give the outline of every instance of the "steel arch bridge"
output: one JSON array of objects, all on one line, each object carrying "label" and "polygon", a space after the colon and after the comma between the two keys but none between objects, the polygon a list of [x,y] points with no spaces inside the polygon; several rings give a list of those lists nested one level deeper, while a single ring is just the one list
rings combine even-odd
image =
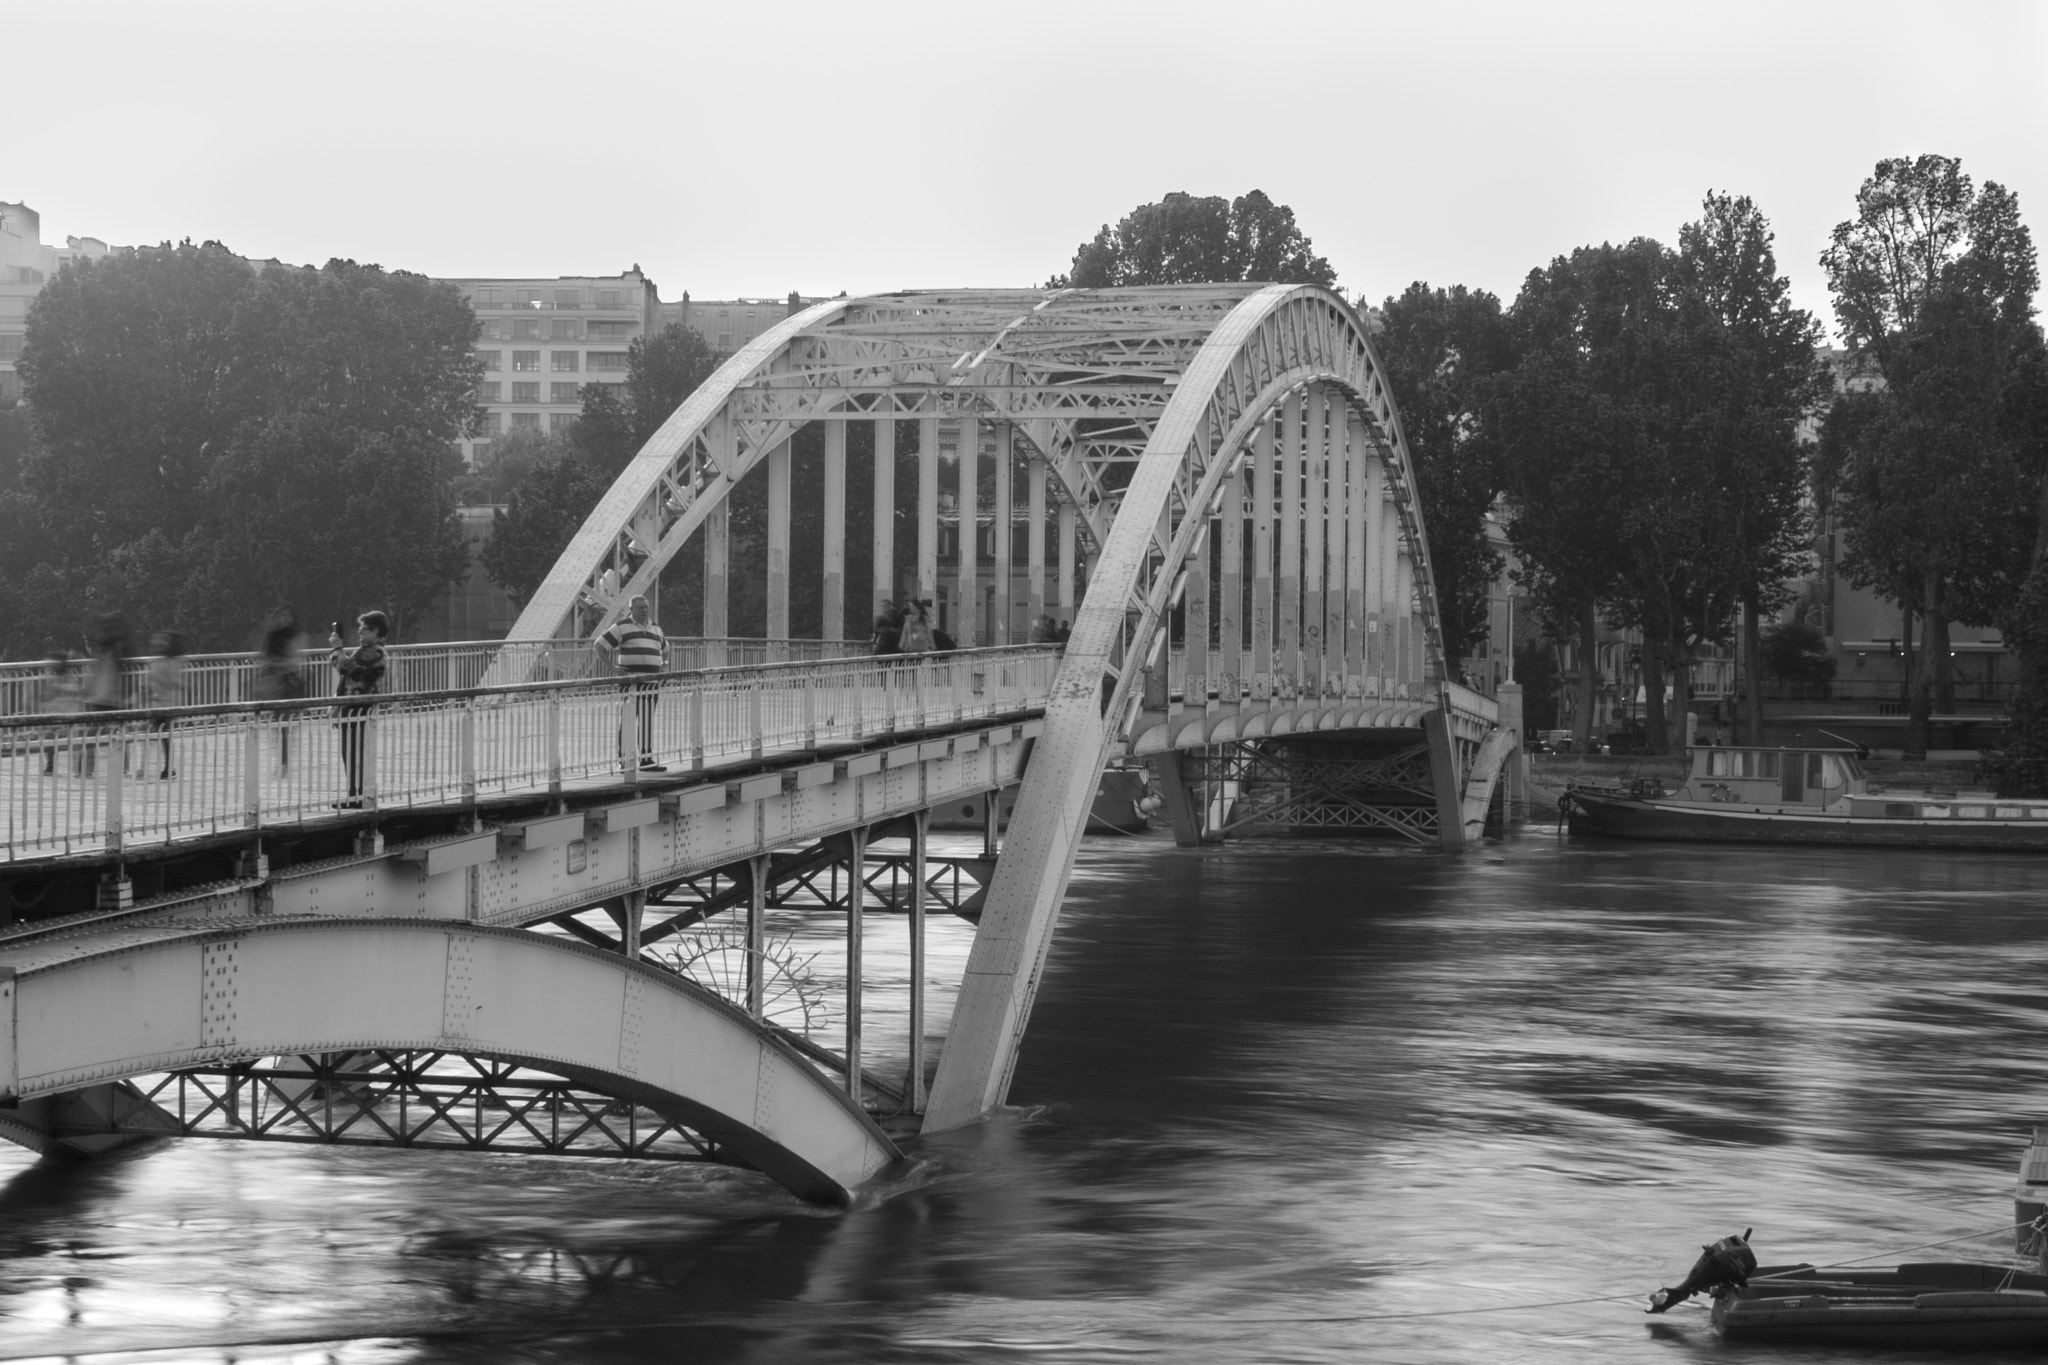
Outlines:
[{"label": "steel arch bridge", "polygon": [[[1359,832],[1454,849],[1482,829],[1519,717],[1448,679],[1415,475],[1380,363],[1355,312],[1316,287],[1208,285],[1101,291],[943,291],[836,300],[791,317],[724,364],[655,434],[590,513],[477,688],[393,696],[365,709],[347,803],[330,787],[346,758],[323,698],[123,713],[78,724],[0,716],[0,1119],[0,1139],[88,1151],[153,1134],[642,1156],[691,1151],[746,1161],[808,1198],[848,1200],[897,1156],[871,1115],[945,1130],[1003,1102],[1083,830],[1106,768],[1145,769],[1184,845],[1249,828]],[[728,649],[734,584],[761,588],[764,664],[665,673],[657,682],[528,676],[563,641],[581,650],[683,554],[702,557],[704,653]],[[766,916],[793,905],[845,920],[843,1042],[777,1025],[762,1002]],[[863,1053],[863,914],[901,916],[909,958],[903,1054]],[[927,1099],[924,940],[928,904],[976,922],[969,957]],[[720,995],[685,982],[652,951],[721,917],[744,918],[745,987]],[[880,601],[929,600],[963,650],[879,659],[842,637]],[[927,859],[925,832],[935,813],[981,811],[984,856]],[[122,760],[176,727],[183,780],[145,783]],[[758,558],[739,563],[733,495],[751,478],[766,486]],[[793,573],[817,563],[818,640],[792,639]],[[85,903],[9,923],[67,877],[96,888]],[[658,709],[658,772],[637,767],[635,719]],[[800,478],[792,443],[807,424],[821,428],[816,482]],[[796,510],[815,501],[818,545],[796,545]],[[865,528],[848,477],[873,479]],[[1042,640],[1051,616],[1072,623],[1062,646]],[[290,734],[291,773],[265,771]]]},{"label": "steel arch bridge", "polygon": [[[893,462],[899,421],[917,423],[918,500],[914,598],[937,599],[961,644],[1007,643],[1018,630],[1015,595],[1034,624],[1054,600],[1073,624],[993,879],[926,1117],[927,1131],[968,1121],[1003,1099],[1098,777],[1114,758],[1152,755],[1183,843],[1226,821],[1243,784],[1179,757],[1264,740],[1294,768],[1288,787],[1329,794],[1312,736],[1324,731],[1421,739],[1430,785],[1413,800],[1353,798],[1359,828],[1379,826],[1455,848],[1482,821],[1502,763],[1515,744],[1492,702],[1449,681],[1414,469],[1385,375],[1358,314],[1333,293],[1310,286],[1194,285],[1104,290],[912,292],[826,302],[789,318],[733,357],[660,428],[594,509],[520,619],[515,638],[585,638],[610,626],[693,539],[704,553],[704,635],[724,635],[728,608],[731,492],[757,466],[767,472],[766,635],[789,635],[791,436],[806,422],[824,422],[822,620],[828,634],[846,619],[846,424],[874,422],[874,537],[868,602],[896,597]],[[948,427],[958,483],[949,520],[961,546],[975,543],[983,504],[991,512],[996,611],[980,613],[980,554],[956,552],[953,583],[941,584],[939,465]],[[1027,479],[1025,582],[1014,595],[1015,484],[1020,463]],[[1057,566],[1047,587],[1048,494],[1056,508]],[[984,429],[992,439],[993,483],[983,498]],[[1302,804],[1266,787],[1266,815]]]}]

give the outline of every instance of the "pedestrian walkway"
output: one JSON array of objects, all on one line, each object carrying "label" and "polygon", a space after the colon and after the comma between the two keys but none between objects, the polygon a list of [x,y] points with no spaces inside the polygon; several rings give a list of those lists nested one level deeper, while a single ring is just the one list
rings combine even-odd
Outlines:
[{"label": "pedestrian walkway", "polygon": [[[1058,661],[1050,646],[1019,646],[918,656],[862,657],[661,675],[655,682],[654,771],[640,771],[634,690],[647,680],[577,680],[392,697],[346,719],[329,699],[0,720],[0,863],[109,855],[264,828],[335,820],[366,810],[424,809],[548,796],[633,782],[660,783],[781,754],[852,745],[1043,708]],[[342,726],[362,724],[367,758],[360,808],[350,804],[342,757]],[[171,777],[162,777],[164,737],[169,736]]]}]

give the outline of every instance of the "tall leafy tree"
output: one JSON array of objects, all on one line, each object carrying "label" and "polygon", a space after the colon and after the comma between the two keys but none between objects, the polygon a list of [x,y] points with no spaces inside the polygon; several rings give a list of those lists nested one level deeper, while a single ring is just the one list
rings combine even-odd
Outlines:
[{"label": "tall leafy tree", "polygon": [[[1816,353],[1821,331],[1815,318],[1791,304],[1789,279],[1777,273],[1773,231],[1749,198],[1710,192],[1699,218],[1681,228],[1675,289],[1684,374],[1673,395],[1681,406],[1676,455],[1706,472],[1712,542],[1724,587],[1742,605],[1745,635],[1740,655],[1747,669],[1749,742],[1762,744],[1760,619],[1786,602],[1789,582],[1807,566],[1810,529],[1806,500],[1808,463],[1796,433],[1802,419],[1824,406],[1832,381]],[[1708,619],[1708,633],[1718,635],[1718,622]]]},{"label": "tall leafy tree", "polygon": [[578,447],[599,466],[616,474],[725,359],[697,330],[674,324],[649,337],[634,339],[629,347],[627,376],[623,385],[586,385],[582,391],[583,409],[574,433]]},{"label": "tall leafy tree", "polygon": [[242,643],[252,625],[283,598],[314,621],[375,605],[403,616],[421,607],[462,567],[463,548],[453,521],[451,442],[473,419],[475,316],[453,286],[340,259],[322,268],[255,267],[216,243],[187,243],[74,264],[43,290],[31,314],[21,366],[37,439],[23,475],[23,490],[55,550],[54,569],[75,614],[119,605],[148,624],[181,627],[204,645]]},{"label": "tall leafy tree", "polygon": [[1882,160],[1857,192],[1857,216],[1838,225],[1823,257],[1840,329],[1855,361],[1884,379],[1877,395],[1843,398],[1829,420],[1843,429],[1831,443],[1828,475],[1846,534],[1845,572],[1853,583],[1874,587],[1924,621],[1923,646],[1909,694],[1910,751],[1924,753],[1932,711],[1954,706],[1949,637],[1950,622],[1990,625],[2048,551],[2048,515],[2014,517],[2016,503],[2033,511],[2047,493],[2025,439],[2016,439],[2004,390],[2039,335],[2031,320],[2039,266],[2014,194],[1992,181],[1979,190],[1954,157],[1925,156]]},{"label": "tall leafy tree", "polygon": [[1388,374],[1417,473],[1448,658],[1463,659],[1487,633],[1490,592],[1504,564],[1488,538],[1487,516],[1502,486],[1495,427],[1483,418],[1488,381],[1513,367],[1514,349],[1509,325],[1496,296],[1459,285],[1441,289],[1418,281],[1384,303],[1375,343]]},{"label": "tall leafy tree", "polygon": [[1158,202],[1137,206],[1113,228],[1105,224],[1094,238],[1078,246],[1068,271],[1049,280],[1049,287],[1097,288],[1134,285],[1252,281],[1333,285],[1336,273],[1301,231],[1289,206],[1276,204],[1261,191],[1255,190],[1234,200],[1175,192]]},{"label": "tall leafy tree", "polygon": [[1618,598],[1631,565],[1629,529],[1658,419],[1643,382],[1661,343],[1655,334],[1662,326],[1660,290],[1668,267],[1662,246],[1640,238],[1623,246],[1584,247],[1529,274],[1510,312],[1518,361],[1488,385],[1509,516],[1509,537],[1519,559],[1521,579],[1557,633],[1576,640],[1580,666],[1574,733],[1581,746],[1591,739],[1598,686],[1598,633],[1602,607]]}]

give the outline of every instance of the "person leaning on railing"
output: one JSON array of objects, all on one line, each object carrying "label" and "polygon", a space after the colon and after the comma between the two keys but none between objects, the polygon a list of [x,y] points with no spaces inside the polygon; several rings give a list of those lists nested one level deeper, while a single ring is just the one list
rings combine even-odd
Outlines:
[{"label": "person leaning on railing", "polygon": [[[385,690],[386,654],[384,646],[391,628],[386,613],[372,610],[358,617],[358,648],[345,651],[338,629],[330,635],[330,664],[339,676],[337,695],[346,698],[371,698]],[[364,756],[367,720],[373,705],[365,700],[339,707],[342,755],[348,781],[347,798],[333,803],[338,810],[362,808],[365,773]]]},{"label": "person leaning on railing", "polygon": [[[634,595],[629,604],[629,617],[602,632],[593,643],[601,659],[623,676],[644,678],[630,685],[640,741],[639,770],[645,772],[665,772],[666,766],[656,761],[653,749],[653,724],[659,689],[652,677],[666,670],[667,638],[650,621],[651,605],[644,595]],[[624,734],[620,738],[620,758],[624,763]]]}]

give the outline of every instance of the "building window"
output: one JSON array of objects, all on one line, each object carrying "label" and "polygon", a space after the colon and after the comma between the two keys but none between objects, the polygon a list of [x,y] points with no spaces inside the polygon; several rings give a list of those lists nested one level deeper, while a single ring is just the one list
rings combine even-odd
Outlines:
[{"label": "building window", "polygon": [[622,307],[622,290],[599,290],[599,301],[598,306],[602,308],[615,309]]},{"label": "building window", "polygon": [[526,288],[516,291],[520,306],[530,308],[539,306],[543,299],[542,291],[537,288]]},{"label": "building window", "polygon": [[550,402],[556,404],[570,404],[578,402],[579,385],[572,382],[553,382],[550,387]]},{"label": "building window", "polygon": [[625,372],[628,367],[628,352],[592,351],[588,357],[588,369],[593,372]]},{"label": "building window", "polygon": [[536,382],[516,382],[511,385],[511,401],[515,403],[539,403],[540,384]]},{"label": "building window", "polygon": [[479,333],[480,339],[491,340],[501,340],[506,338],[505,320],[496,318],[483,319]]},{"label": "building window", "polygon": [[479,384],[477,392],[477,400],[481,402],[492,403],[500,401],[501,391],[501,383],[497,381],[487,381]]},{"label": "building window", "polygon": [[482,415],[478,428],[478,435],[496,435],[501,429],[500,413],[489,412]]},{"label": "building window", "polygon": [[513,430],[538,430],[540,425],[540,414],[536,412],[521,412],[510,414],[510,425]]},{"label": "building window", "polygon": [[540,368],[540,352],[536,350],[514,350],[512,354],[512,369],[516,372],[538,372]]},{"label": "building window", "polygon": [[556,308],[568,308],[573,309],[579,307],[581,302],[582,292],[581,288],[568,288],[554,290],[554,300]]},{"label": "building window", "polygon": [[715,345],[719,351],[730,351],[732,347],[732,332],[721,332],[717,334]]},{"label": "building window", "polygon": [[593,338],[627,337],[631,334],[634,324],[622,321],[591,321],[588,325],[588,337]]},{"label": "building window", "polygon": [[579,353],[574,351],[552,351],[550,361],[551,369],[556,372],[573,373],[579,371]]},{"label": "building window", "polygon": [[486,441],[477,441],[472,445],[471,468],[481,467],[487,462],[491,448],[491,443]]},{"label": "building window", "polygon": [[477,307],[499,307],[500,291],[495,288],[477,288],[475,292],[474,300]]},{"label": "building window", "polygon": [[0,334],[0,360],[14,360],[22,354],[26,334],[14,333]]},{"label": "building window", "polygon": [[579,337],[577,319],[558,319],[551,319],[549,334],[551,340],[574,340]]},{"label": "building window", "polygon": [[549,423],[549,431],[557,433],[564,432],[571,428],[578,419],[578,414],[572,413],[551,413]]},{"label": "building window", "polygon": [[535,318],[514,318],[512,322],[512,340],[534,340],[540,338],[540,320]]},{"label": "building window", "polygon": [[496,371],[502,367],[502,351],[494,350],[480,350],[475,352],[475,356],[482,369],[486,371]]}]

